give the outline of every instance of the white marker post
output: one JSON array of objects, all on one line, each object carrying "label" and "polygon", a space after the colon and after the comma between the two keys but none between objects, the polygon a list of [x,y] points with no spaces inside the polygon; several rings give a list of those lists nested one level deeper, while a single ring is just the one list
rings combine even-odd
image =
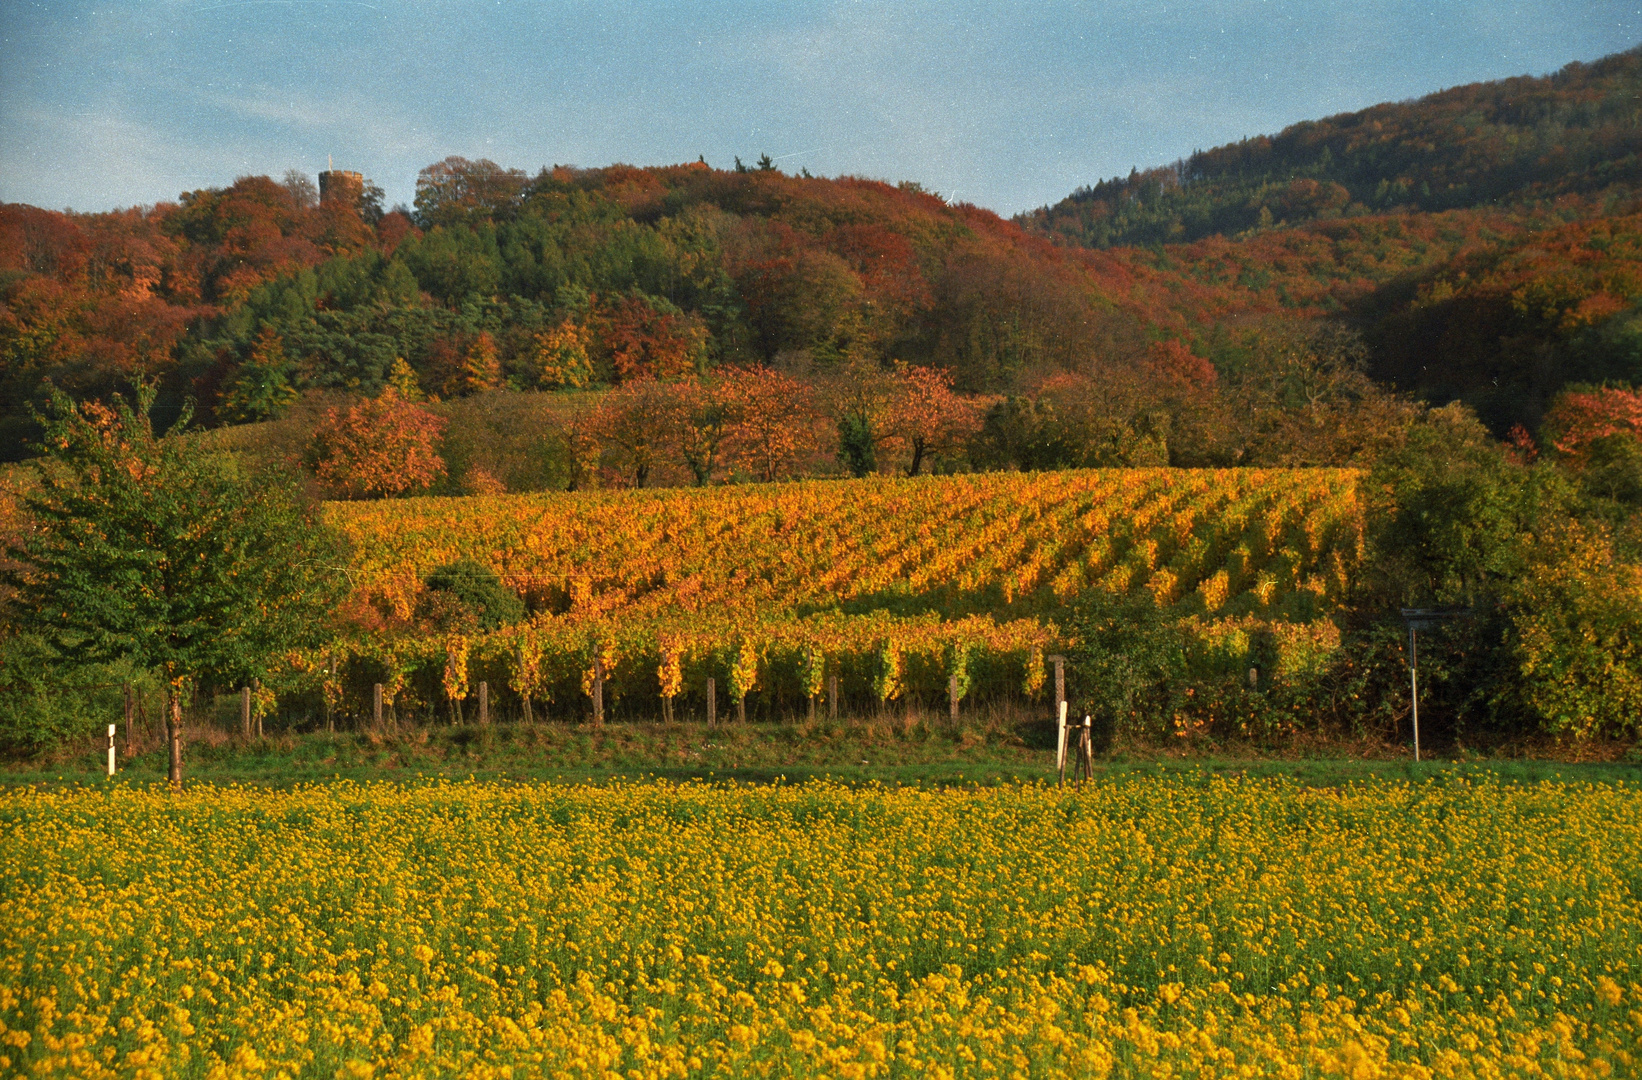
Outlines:
[{"label": "white marker post", "polygon": [[107,773],[112,779],[116,772],[116,749],[115,744],[116,724],[108,724]]},{"label": "white marker post", "polygon": [[1066,746],[1067,701],[1061,700],[1057,712],[1057,725],[1056,746],[1057,750],[1056,765],[1057,772],[1064,780],[1064,769]]}]

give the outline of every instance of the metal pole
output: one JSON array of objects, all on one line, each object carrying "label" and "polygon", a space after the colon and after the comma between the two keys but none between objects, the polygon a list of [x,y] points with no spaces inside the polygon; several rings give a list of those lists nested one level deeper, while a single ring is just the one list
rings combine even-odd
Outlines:
[{"label": "metal pole", "polygon": [[1411,624],[1410,629],[1410,662],[1411,682],[1412,716],[1415,756],[1417,762],[1421,760],[1418,713],[1417,664],[1417,631]]}]

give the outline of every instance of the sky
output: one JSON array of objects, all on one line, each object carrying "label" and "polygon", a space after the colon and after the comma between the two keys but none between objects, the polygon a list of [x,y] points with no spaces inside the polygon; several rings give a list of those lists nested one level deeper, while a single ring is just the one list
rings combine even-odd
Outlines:
[{"label": "sky", "polygon": [[667,164],[703,158],[717,168],[769,154],[784,171],[916,181],[946,197],[1009,214],[1056,201],[1078,187],[1294,123],[1480,80],[1543,74],[1642,44],[1640,0],[1132,0],[1040,4],[954,0],[520,2],[508,0],[150,0],[118,3],[0,1],[0,201],[91,211],[176,199],[184,190],[225,186],[241,175],[355,169],[384,187],[388,203],[411,203],[418,170],[452,154],[532,171],[550,165]]}]

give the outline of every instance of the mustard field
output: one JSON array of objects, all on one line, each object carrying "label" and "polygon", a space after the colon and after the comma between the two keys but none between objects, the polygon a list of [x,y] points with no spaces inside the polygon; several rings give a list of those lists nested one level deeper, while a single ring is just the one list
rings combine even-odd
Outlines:
[{"label": "mustard field", "polygon": [[1283,1077],[1630,1076],[1642,1070],[1642,796],[1626,785],[1373,782],[1336,789],[1190,775],[1105,782],[1078,793],[1038,787],[944,790],[643,784],[577,787],[492,783],[317,786],[285,792],[201,787],[178,796],[128,787],[0,794],[0,1074],[55,1076],[623,1076],[1279,1076]]}]

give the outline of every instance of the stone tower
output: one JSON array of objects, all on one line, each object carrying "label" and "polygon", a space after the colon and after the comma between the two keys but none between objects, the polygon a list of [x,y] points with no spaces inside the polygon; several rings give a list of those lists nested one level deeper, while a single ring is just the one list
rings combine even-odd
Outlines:
[{"label": "stone tower", "polygon": [[364,178],[359,172],[330,169],[319,173],[318,178],[321,203],[340,202],[352,208],[358,208],[364,192]]}]

